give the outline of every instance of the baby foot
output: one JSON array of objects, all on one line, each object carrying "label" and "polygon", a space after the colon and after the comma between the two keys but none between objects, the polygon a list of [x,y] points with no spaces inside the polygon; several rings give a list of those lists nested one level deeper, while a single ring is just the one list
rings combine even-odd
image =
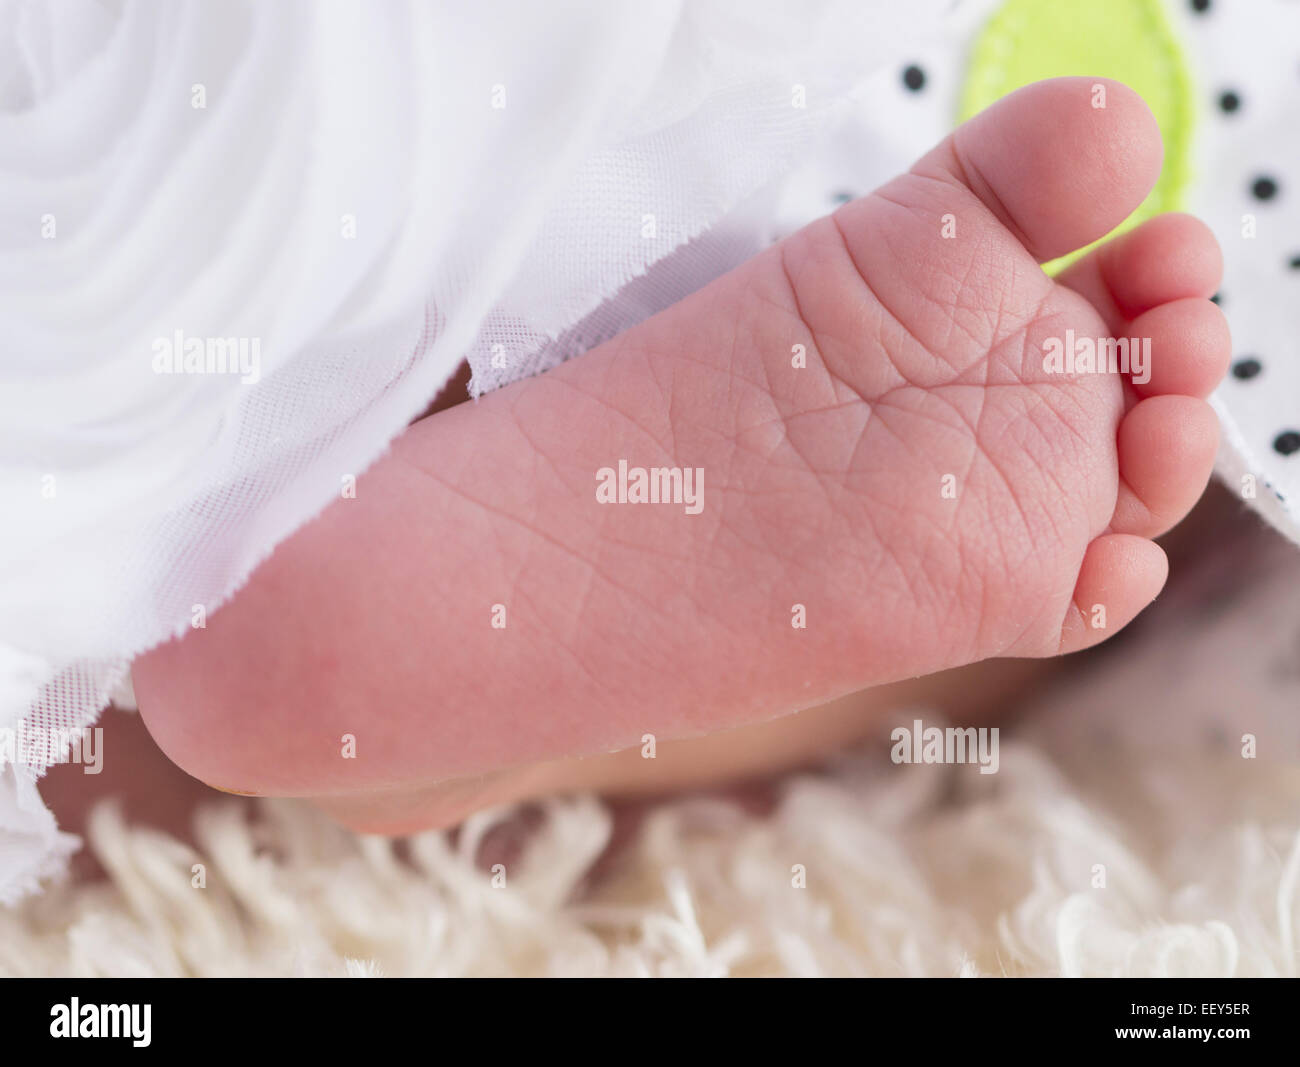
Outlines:
[{"label": "baby foot", "polygon": [[[142,714],[165,752],[197,777],[237,791],[327,796],[331,807],[368,829],[407,829],[528,788],[519,766],[708,733],[821,703],[854,690],[993,657],[1049,656],[1094,644],[1124,627],[1161,589],[1167,563],[1151,539],[1180,519],[1204,489],[1217,445],[1217,424],[1206,402],[1230,355],[1225,321],[1211,301],[1221,263],[1209,230],[1186,216],[1164,216],[1091,252],[1054,281],[1038,265],[1102,237],[1141,201],[1160,171],[1159,131],[1139,98],[1119,84],[1073,77],[1028,86],[965,124],[903,176],[789,238],[667,311],[558,369],[416,423],[360,481],[356,499],[339,501],[283,545],[208,625],[141,658],[134,673]],[[627,503],[619,461],[629,469],[676,468],[686,473],[677,503]],[[1123,358],[1125,373],[1092,369],[1087,354]],[[428,790],[447,778],[480,783]]]}]

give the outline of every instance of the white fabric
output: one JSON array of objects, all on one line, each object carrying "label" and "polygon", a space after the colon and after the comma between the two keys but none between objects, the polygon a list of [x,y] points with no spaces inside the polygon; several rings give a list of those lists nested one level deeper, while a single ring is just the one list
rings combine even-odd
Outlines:
[{"label": "white fabric", "polygon": [[[469,355],[478,392],[539,370],[657,309],[758,248],[770,221],[764,191],[809,145],[854,83],[894,57],[947,4],[823,0],[819,3],[527,0],[463,3],[192,0],[46,3],[0,0],[0,501],[0,727],[78,728],[92,721],[135,655],[189,625],[196,604],[214,611],[273,547],[338,494],[344,477],[361,473]],[[32,787],[40,766],[8,766],[0,777],[0,901],[31,890],[70,841],[58,835]],[[155,374],[156,341],[229,337],[260,346],[256,373]],[[673,271],[648,269],[676,249]]]},{"label": "white fabric", "polygon": [[[1257,494],[1247,501],[1289,538],[1300,542],[1300,451],[1281,455],[1273,443],[1284,432],[1300,433],[1300,269],[1289,264],[1300,252],[1300,8],[1283,0],[1264,0],[1254,5],[1217,5],[1211,18],[1186,18],[1185,30],[1199,69],[1206,113],[1200,145],[1199,182],[1190,208],[1210,224],[1223,250],[1225,267],[1221,302],[1233,334],[1234,360],[1257,359],[1263,370],[1247,380],[1229,376],[1211,400],[1222,421],[1224,442],[1218,469],[1231,489],[1240,495],[1245,487]],[[1259,177],[1272,178],[1280,191],[1265,202],[1252,196],[1252,186]],[[1223,91],[1234,91],[1242,102],[1237,111],[1226,115],[1214,103]]]}]

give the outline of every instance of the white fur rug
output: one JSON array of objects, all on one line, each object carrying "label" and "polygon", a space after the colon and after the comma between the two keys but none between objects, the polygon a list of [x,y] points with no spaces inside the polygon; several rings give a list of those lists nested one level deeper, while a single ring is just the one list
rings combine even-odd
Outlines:
[{"label": "white fur rug", "polygon": [[[1003,744],[1001,772],[981,777],[970,768],[899,768],[862,755],[825,775],[791,780],[770,816],[745,815],[735,804],[695,799],[658,805],[598,880],[585,880],[611,837],[612,815],[593,798],[551,802],[537,826],[506,841],[503,879],[472,858],[512,826],[505,813],[484,814],[464,826],[454,846],[447,834],[424,834],[396,843],[351,836],[296,802],[262,801],[251,824],[236,804],[215,803],[200,814],[201,855],[153,831],[129,828],[106,806],[93,819],[93,845],[112,870],[112,884],[58,889],[0,916],[0,972],[10,975],[664,975],[1291,975],[1300,964],[1300,775],[1223,753],[1166,765],[1094,750],[1094,774],[1071,779],[1034,747]],[[206,864],[206,889],[192,888],[193,864]],[[806,888],[794,888],[796,864],[806,870]],[[1095,888],[1098,863],[1105,868],[1105,888]]]}]

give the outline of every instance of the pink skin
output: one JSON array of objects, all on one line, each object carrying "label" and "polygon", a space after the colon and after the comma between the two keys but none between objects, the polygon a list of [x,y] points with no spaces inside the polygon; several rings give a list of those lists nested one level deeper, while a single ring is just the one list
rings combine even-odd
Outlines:
[{"label": "pink skin", "polygon": [[[1209,297],[1218,283],[1220,256],[1206,228],[1184,215],[1160,218],[1088,255],[1055,283],[1036,266],[1107,233],[1143,199],[1159,172],[1162,146],[1152,117],[1131,90],[1111,82],[1106,109],[1091,108],[1093,79],[1058,79],[1021,90],[965,124],[903,176],[775,246],[662,314],[554,371],[413,424],[360,480],[357,499],[338,501],[283,545],[206,628],[153,650],[135,665],[136,692],[149,729],[169,757],[199,779],[236,791],[316,797],[366,829],[406,829],[441,819],[436,806],[373,803],[375,797],[424,795],[430,786],[492,800],[466,780],[528,782],[528,765],[641,745],[641,737],[692,738],[775,717],[862,689],[998,656],[1049,656],[1094,644],[1123,627],[1161,590],[1168,565],[1151,540],[1183,516],[1205,487],[1218,438],[1205,400],[1228,361],[1227,327]],[[1153,378],[1141,388],[1114,375],[1045,373],[1040,347],[1069,328],[1078,336],[1145,334],[1153,339]],[[704,468],[704,507],[598,504],[595,472],[622,459],[632,465]],[[340,759],[343,734],[355,735],[357,759]],[[506,629],[491,628],[493,604],[506,604]],[[791,627],[794,604],[806,605],[807,628]],[[807,367],[791,367],[793,345],[806,346]],[[946,474],[957,476],[955,500],[940,493]],[[945,214],[956,218],[957,238],[941,236]],[[1105,628],[1090,626],[1096,604],[1106,606]]]}]

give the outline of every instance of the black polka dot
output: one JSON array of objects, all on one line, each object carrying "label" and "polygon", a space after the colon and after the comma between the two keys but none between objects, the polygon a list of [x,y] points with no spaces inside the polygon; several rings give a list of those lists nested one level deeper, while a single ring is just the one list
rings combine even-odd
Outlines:
[{"label": "black polka dot", "polygon": [[1294,271],[1300,271],[1300,254],[1291,257],[1288,264],[1290,269]]},{"label": "black polka dot", "polygon": [[1277,183],[1273,178],[1266,176],[1258,176],[1251,185],[1252,195],[1257,199],[1263,201],[1271,200],[1277,195],[1278,189]]},{"label": "black polka dot", "polygon": [[1273,449],[1283,455],[1290,455],[1300,450],[1300,431],[1288,430],[1277,435],[1273,442]]},{"label": "black polka dot", "polygon": [[1217,292],[1210,297],[1211,301],[1217,305],[1222,305],[1223,301],[1223,296],[1221,292]]},{"label": "black polka dot", "polygon": [[1211,0],[1190,0],[1191,9],[1198,14],[1202,14],[1208,11],[1211,5]]},{"label": "black polka dot", "polygon": [[1253,357],[1246,357],[1236,361],[1231,368],[1233,376],[1241,380],[1248,380],[1254,378],[1260,373],[1262,366],[1259,360]]},{"label": "black polka dot", "polygon": [[926,80],[925,72],[918,66],[914,65],[909,65],[903,72],[902,76],[903,84],[910,90],[915,92],[920,90],[924,87]]},{"label": "black polka dot", "polygon": [[855,198],[852,192],[841,190],[832,194],[832,200],[837,203],[842,204],[850,202]]},{"label": "black polka dot", "polygon": [[1229,90],[1223,92],[1219,98],[1219,106],[1222,111],[1229,114],[1237,111],[1241,105],[1241,101],[1239,95],[1233,91]]}]

